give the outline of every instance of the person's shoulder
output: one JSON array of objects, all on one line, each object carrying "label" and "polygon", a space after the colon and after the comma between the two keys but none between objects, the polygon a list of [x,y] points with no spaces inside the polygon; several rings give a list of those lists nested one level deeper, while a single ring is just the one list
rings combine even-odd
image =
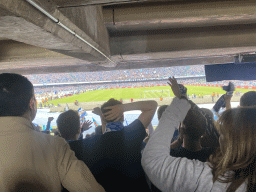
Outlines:
[{"label": "person's shoulder", "polygon": [[216,150],[216,148],[212,147],[205,147],[200,151],[202,151],[207,154],[211,154],[215,152]]},{"label": "person's shoulder", "polygon": [[76,154],[79,153],[85,152],[89,150],[91,151],[92,150],[96,148],[97,148],[97,146],[101,143],[100,140],[101,136],[97,135],[94,135],[96,136],[86,138],[84,139],[79,140],[75,140],[68,142],[69,145],[72,150],[75,151]]},{"label": "person's shoulder", "polygon": [[170,150],[170,155],[174,157],[184,157],[184,154],[188,153],[187,152],[187,150],[181,146]]},{"label": "person's shoulder", "polygon": [[146,136],[146,134],[147,134],[144,126],[139,119],[137,119],[132,122],[132,123],[127,126],[126,125],[122,131],[123,135],[127,140],[131,140],[135,141],[136,140],[140,142],[141,140],[141,143]]},{"label": "person's shoulder", "polygon": [[140,120],[139,119],[135,119],[133,122],[126,126],[124,126],[124,129],[122,131],[127,134],[128,133],[132,133],[130,134],[137,133],[144,133],[144,131],[146,135],[146,131],[144,126]]},{"label": "person's shoulder", "polygon": [[67,147],[68,143],[67,142],[64,138],[58,136],[54,136],[40,132],[36,132],[35,135],[35,139],[38,141],[36,142],[41,144],[39,145],[49,148],[49,150],[52,149],[63,148]]},{"label": "person's shoulder", "polygon": [[61,139],[61,140],[63,139],[65,141],[64,139],[58,136],[54,136],[43,132],[37,131],[35,129],[34,133],[36,137],[38,137],[39,140],[42,139],[47,142],[52,142],[56,141],[57,138],[57,140]]},{"label": "person's shoulder", "polygon": [[144,125],[142,123],[139,119],[135,119],[133,122],[126,126],[125,125],[125,129],[130,128],[135,128],[133,127],[137,128],[141,128],[140,127],[145,129]]},{"label": "person's shoulder", "polygon": [[68,141],[69,145],[73,145],[82,144],[83,143],[85,139],[80,139],[82,140],[72,140]]}]

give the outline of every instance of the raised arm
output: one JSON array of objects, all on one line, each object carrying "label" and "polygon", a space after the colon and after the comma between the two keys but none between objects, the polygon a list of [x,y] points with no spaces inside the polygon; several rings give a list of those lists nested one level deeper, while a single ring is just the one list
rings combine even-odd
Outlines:
[{"label": "raised arm", "polygon": [[[184,120],[187,113],[191,107],[191,105],[186,98],[182,99],[181,93],[178,93],[178,84],[174,78],[170,80],[172,89],[175,95],[181,98],[174,98],[172,103],[167,108],[163,114],[156,129],[152,134],[150,139],[147,144],[144,150],[142,157],[142,165],[146,174],[154,185],[162,191],[205,191],[204,184],[208,187],[212,187],[212,177],[211,170],[206,164],[199,161],[191,160],[186,159],[188,158],[179,158],[170,156],[170,146],[171,138],[174,132],[176,127]],[[206,177],[210,181],[205,184],[199,181],[201,179],[205,179]]]},{"label": "raised arm", "polygon": [[93,109],[92,113],[93,113],[100,116],[102,125],[102,133],[104,133],[106,129],[106,121],[104,117],[100,108],[98,107],[97,107]]},{"label": "raised arm", "polygon": [[138,119],[139,119],[145,128],[149,126],[156,111],[157,107],[157,102],[153,100],[148,100],[150,101],[142,101],[124,104],[117,105],[104,108],[107,109],[112,109],[112,110],[104,114],[106,120],[114,120],[120,118],[120,117],[125,111],[140,110],[142,111]]},{"label": "raised arm", "polygon": [[231,99],[233,95],[229,95],[225,94],[224,97],[226,110],[231,109]]},{"label": "raised arm", "polygon": [[[162,191],[203,191],[202,186],[198,187],[198,183],[202,183],[198,180],[200,180],[207,176],[211,175],[211,170],[209,167],[205,169],[206,164],[199,161],[191,160],[186,159],[188,158],[179,158],[170,156],[170,146],[171,138],[173,134],[175,129],[181,121],[183,121],[190,107],[188,100],[175,98],[170,106],[167,107],[161,118],[158,126],[151,136],[144,150],[142,157],[142,165],[145,172],[153,184]],[[212,183],[208,181],[207,185],[212,185]]]},{"label": "raised arm", "polygon": [[52,117],[48,117],[48,123],[47,121],[46,131],[49,131],[50,130],[50,126],[52,121],[54,118]]}]

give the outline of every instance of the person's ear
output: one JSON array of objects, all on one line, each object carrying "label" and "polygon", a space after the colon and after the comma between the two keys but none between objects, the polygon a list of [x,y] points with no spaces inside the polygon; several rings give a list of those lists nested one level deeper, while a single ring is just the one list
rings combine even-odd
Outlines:
[{"label": "person's ear", "polygon": [[29,104],[29,108],[32,109],[34,109],[35,101],[34,97],[33,96],[30,100]]},{"label": "person's ear", "polygon": [[206,134],[206,133],[202,135],[201,138],[201,139],[205,139],[207,135]]}]

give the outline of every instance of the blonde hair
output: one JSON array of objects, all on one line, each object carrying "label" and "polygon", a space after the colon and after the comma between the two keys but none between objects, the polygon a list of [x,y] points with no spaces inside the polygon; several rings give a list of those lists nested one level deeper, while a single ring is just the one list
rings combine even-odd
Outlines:
[{"label": "blonde hair", "polygon": [[218,149],[215,155],[210,157],[210,161],[212,169],[213,177],[213,182],[218,181],[222,183],[231,183],[226,191],[229,192],[237,190],[244,182],[248,181],[247,187],[247,191],[254,191],[256,182],[256,168],[255,170],[256,162],[256,147],[255,143],[256,133],[256,109],[250,108],[236,108],[228,110],[223,113],[218,121],[217,129],[223,136],[223,144],[221,147],[222,150]]}]

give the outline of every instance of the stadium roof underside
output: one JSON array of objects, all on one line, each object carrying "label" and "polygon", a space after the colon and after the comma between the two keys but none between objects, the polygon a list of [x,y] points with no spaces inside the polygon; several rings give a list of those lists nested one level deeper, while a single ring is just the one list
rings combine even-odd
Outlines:
[{"label": "stadium roof underside", "polygon": [[94,0],[52,0],[48,1],[40,0],[1,0],[0,5],[0,72],[12,72],[24,74],[32,74],[92,71],[101,71],[144,68],[151,68],[190,65],[203,65],[250,62],[256,62],[255,52],[256,48],[256,5],[254,0],[240,1],[207,0],[203,1],[175,0]]}]

